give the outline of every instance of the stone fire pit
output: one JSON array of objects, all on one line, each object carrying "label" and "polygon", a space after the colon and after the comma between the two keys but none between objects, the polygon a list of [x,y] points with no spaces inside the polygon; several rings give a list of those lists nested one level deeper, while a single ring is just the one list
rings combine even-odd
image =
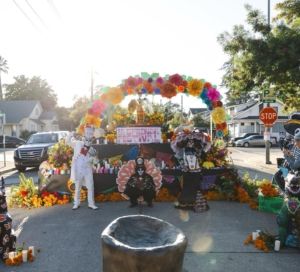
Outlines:
[{"label": "stone fire pit", "polygon": [[165,221],[153,217],[142,215],[131,215],[118,218],[108,225],[102,233],[103,271],[106,272],[157,272],[180,272],[182,269],[184,254],[187,244],[187,240],[182,231]]}]

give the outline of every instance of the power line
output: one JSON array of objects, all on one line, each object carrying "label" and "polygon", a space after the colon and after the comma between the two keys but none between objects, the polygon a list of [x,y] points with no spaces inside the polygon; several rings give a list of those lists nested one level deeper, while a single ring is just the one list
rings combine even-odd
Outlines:
[{"label": "power line", "polygon": [[37,31],[41,31],[40,30],[37,26],[26,13],[18,4],[15,0],[13,0],[13,2],[15,5],[26,18],[32,25]]},{"label": "power line", "polygon": [[25,1],[32,11],[43,25],[44,27],[48,29],[48,28],[45,22],[39,15],[32,6],[29,2],[30,1],[26,0]]},{"label": "power line", "polygon": [[53,1],[51,0],[47,0],[48,3],[52,9],[54,13],[55,13],[59,20],[62,20],[62,18],[60,14]]}]

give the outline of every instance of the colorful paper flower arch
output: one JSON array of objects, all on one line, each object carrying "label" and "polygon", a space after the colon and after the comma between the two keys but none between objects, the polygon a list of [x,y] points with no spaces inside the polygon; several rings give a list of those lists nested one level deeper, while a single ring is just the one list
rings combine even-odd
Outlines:
[{"label": "colorful paper flower arch", "polygon": [[85,125],[91,125],[95,127],[100,127],[101,121],[99,117],[106,109],[108,105],[116,105],[122,102],[125,96],[137,94],[151,94],[160,95],[169,99],[175,96],[179,93],[184,93],[201,99],[207,106],[207,107],[211,112],[212,119],[217,131],[215,136],[222,137],[228,133],[225,110],[221,101],[221,95],[214,85],[202,79],[197,79],[183,75],[175,74],[162,77],[157,73],[150,74],[142,72],[140,76],[131,76],[125,80],[117,87],[103,87],[98,98],[93,102],[78,128],[78,132],[82,134]]}]

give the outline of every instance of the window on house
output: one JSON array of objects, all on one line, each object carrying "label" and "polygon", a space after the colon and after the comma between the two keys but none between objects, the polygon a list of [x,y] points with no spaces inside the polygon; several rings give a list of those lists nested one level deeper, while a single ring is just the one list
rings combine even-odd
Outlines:
[{"label": "window on house", "polygon": [[241,122],[241,126],[244,126],[246,124],[242,123]]},{"label": "window on house", "polygon": [[40,113],[38,108],[37,107],[35,111],[36,115],[40,115],[38,114]]},{"label": "window on house", "polygon": [[251,126],[254,126],[256,124],[253,122],[251,122]]}]

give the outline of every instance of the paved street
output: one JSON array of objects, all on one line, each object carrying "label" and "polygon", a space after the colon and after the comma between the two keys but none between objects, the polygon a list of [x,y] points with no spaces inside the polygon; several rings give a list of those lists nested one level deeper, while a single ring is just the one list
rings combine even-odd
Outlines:
[{"label": "paved street", "polygon": [[[250,232],[259,229],[276,233],[277,229],[274,215],[251,210],[247,205],[233,202],[210,202],[210,211],[199,214],[191,212],[186,212],[174,209],[172,203],[155,203],[153,208],[144,208],[142,213],[166,220],[183,230],[188,238],[189,244],[185,255],[184,272],[215,271],[251,272],[255,271],[278,272],[287,271],[294,272],[299,271],[299,253],[292,250],[283,250],[279,253],[265,253],[258,251],[252,246],[244,246],[243,241]],[[0,272],[52,272],[57,271],[74,272],[94,272],[101,271],[101,246],[100,235],[104,228],[114,219],[120,216],[138,213],[138,209],[128,209],[128,202],[107,202],[99,205],[100,209],[96,211],[88,210],[84,204],[78,211],[71,211],[71,204],[49,208],[44,208],[27,210],[23,209],[11,209],[14,226],[19,234],[18,244],[33,245],[42,250],[33,264],[27,264],[14,268],[8,268],[0,264]]]},{"label": "paved street", "polygon": [[247,172],[249,172],[252,177],[263,178],[271,179],[273,175],[277,170],[277,163],[276,158],[279,158],[283,156],[282,151],[277,147],[271,148],[270,155],[270,159],[272,163],[271,165],[265,164],[265,148],[252,148],[234,147],[230,147],[229,149],[231,157],[235,166],[237,166],[241,174]]}]

